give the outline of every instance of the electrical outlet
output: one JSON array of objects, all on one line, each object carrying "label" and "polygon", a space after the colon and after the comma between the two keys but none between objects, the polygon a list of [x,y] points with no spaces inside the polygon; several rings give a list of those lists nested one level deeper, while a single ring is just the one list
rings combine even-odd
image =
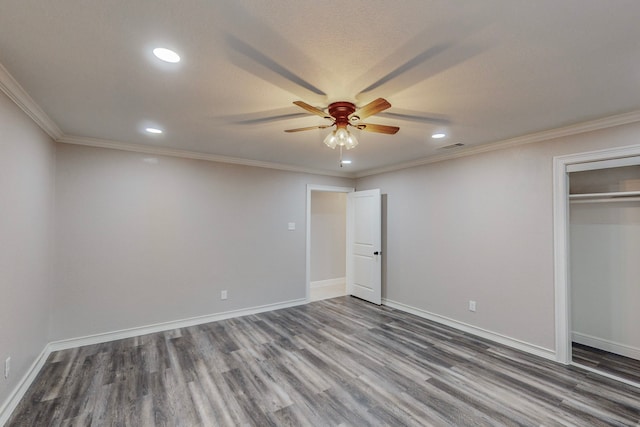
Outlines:
[{"label": "electrical outlet", "polygon": [[469,303],[469,311],[474,312],[476,311],[476,301],[472,300],[470,300]]},{"label": "electrical outlet", "polygon": [[6,380],[9,377],[10,371],[11,357],[8,357],[5,361],[4,372],[4,376]]},{"label": "electrical outlet", "polygon": [[228,296],[227,290],[222,290],[221,293],[221,300],[225,300],[229,297]]}]

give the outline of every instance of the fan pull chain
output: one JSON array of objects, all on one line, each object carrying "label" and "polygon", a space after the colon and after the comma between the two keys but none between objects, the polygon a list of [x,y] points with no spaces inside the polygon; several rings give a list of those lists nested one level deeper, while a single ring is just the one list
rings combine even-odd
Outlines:
[{"label": "fan pull chain", "polygon": [[342,150],[342,146],[340,146],[340,155],[339,164],[342,169],[343,166],[343,161]]}]

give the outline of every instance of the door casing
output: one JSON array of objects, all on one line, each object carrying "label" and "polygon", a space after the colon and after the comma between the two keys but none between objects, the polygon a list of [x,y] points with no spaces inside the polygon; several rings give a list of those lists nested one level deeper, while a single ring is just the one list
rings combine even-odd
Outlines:
[{"label": "door casing", "polygon": [[600,168],[593,162],[608,162],[615,163],[617,159],[624,159],[640,155],[640,145],[588,152],[554,157],[554,207],[553,211],[554,221],[554,273],[555,295],[555,325],[556,361],[565,364],[572,364],[571,349],[571,299],[569,257],[570,257],[569,236],[569,172],[585,168]]}]

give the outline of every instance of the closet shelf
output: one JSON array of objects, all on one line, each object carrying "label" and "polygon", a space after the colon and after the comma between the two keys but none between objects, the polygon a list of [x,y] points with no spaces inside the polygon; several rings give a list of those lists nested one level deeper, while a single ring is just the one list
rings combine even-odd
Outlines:
[{"label": "closet shelf", "polygon": [[624,191],[622,192],[592,193],[576,194],[570,194],[569,198],[571,202],[583,203],[594,202],[606,202],[629,201],[640,201],[640,191]]}]

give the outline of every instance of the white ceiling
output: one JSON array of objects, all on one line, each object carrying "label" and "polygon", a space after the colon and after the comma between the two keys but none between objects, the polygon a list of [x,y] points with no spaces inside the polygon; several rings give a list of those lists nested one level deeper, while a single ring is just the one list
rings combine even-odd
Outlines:
[{"label": "white ceiling", "polygon": [[[69,140],[104,140],[289,165],[335,173],[356,173],[442,154],[437,148],[459,142],[474,146],[640,109],[640,2],[636,0],[456,0],[259,1],[255,0],[99,0],[85,1],[1,0],[0,5],[0,62]],[[304,115],[269,121],[265,118],[305,112],[291,103],[297,99],[322,108],[337,100],[350,100],[361,106],[379,96],[388,99],[396,116],[372,116],[367,122],[401,126],[396,136],[359,132],[360,146],[345,154],[354,164],[340,170],[337,153],[321,144],[327,130],[287,134],[284,129],[323,124],[324,118]],[[161,63],[150,52],[159,46],[175,49],[183,59],[179,64]],[[142,129],[151,124],[166,130],[162,136],[147,135]],[[423,115],[426,121],[405,121],[398,114]],[[443,129],[449,137],[435,141],[428,136]]]}]

